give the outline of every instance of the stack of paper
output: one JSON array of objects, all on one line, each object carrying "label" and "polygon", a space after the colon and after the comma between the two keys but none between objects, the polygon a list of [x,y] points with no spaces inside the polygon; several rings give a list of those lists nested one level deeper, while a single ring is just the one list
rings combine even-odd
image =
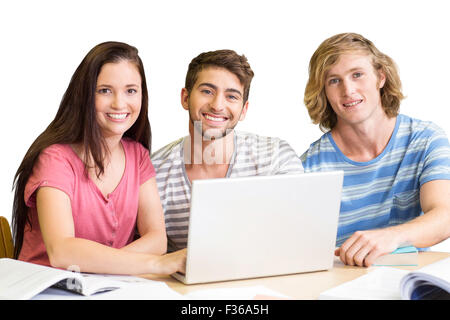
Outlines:
[{"label": "stack of paper", "polygon": [[222,288],[208,289],[196,291],[190,293],[184,296],[185,299],[199,300],[251,300],[260,297],[264,297],[264,299],[289,299],[291,298],[280,293],[263,286],[250,286],[252,287],[228,288]]}]

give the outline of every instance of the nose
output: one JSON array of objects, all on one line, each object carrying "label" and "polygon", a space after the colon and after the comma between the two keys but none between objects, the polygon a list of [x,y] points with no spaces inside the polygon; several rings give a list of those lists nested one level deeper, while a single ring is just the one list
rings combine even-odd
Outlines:
[{"label": "nose", "polygon": [[355,87],[352,81],[347,80],[343,80],[342,83],[342,95],[345,96],[352,96],[355,91]]},{"label": "nose", "polygon": [[126,98],[121,92],[115,94],[111,105],[112,108],[115,109],[119,110],[125,108],[127,103],[126,102]]},{"label": "nose", "polygon": [[210,104],[211,109],[216,112],[220,112],[224,109],[225,99],[225,98],[222,94],[218,94],[214,96]]}]

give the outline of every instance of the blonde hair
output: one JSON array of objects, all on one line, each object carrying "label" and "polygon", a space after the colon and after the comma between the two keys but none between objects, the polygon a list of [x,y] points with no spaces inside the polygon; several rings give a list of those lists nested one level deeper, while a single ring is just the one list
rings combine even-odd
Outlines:
[{"label": "blonde hair", "polygon": [[377,49],[371,41],[356,33],[342,33],[331,37],[322,42],[311,58],[309,66],[309,78],[305,90],[304,101],[311,119],[314,124],[319,124],[321,130],[325,132],[331,129],[336,125],[337,119],[336,115],[327,99],[325,91],[325,77],[326,73],[338,60],[341,54],[357,51],[363,51],[372,56],[372,65],[376,71],[382,71],[386,77],[384,85],[380,90],[381,99],[381,103],[388,117],[393,117],[398,114],[401,101],[404,97],[401,91],[401,83],[396,64],[391,58]]}]

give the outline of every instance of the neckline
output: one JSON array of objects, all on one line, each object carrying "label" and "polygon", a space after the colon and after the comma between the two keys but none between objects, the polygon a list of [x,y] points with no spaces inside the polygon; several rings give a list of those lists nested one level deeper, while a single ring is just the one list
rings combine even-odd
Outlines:
[{"label": "neckline", "polygon": [[340,149],[337,145],[332,136],[330,131],[327,132],[326,135],[336,152],[344,161],[357,166],[367,166],[375,163],[382,159],[387,152],[391,149],[394,143],[399,127],[401,121],[401,117],[400,113],[397,117],[395,126],[390,138],[389,139],[388,143],[382,152],[375,158],[368,161],[363,162],[355,161],[347,157]]},{"label": "neckline", "polygon": [[[190,139],[189,135],[182,138],[181,143],[180,151],[179,155],[181,160],[181,167],[182,171],[185,181],[189,188],[189,189],[192,188],[192,184],[188,177],[186,170],[184,158],[184,147],[186,139]],[[232,131],[234,132],[233,143],[233,152],[226,174],[224,178],[229,178],[233,165],[234,164],[237,151],[237,131]]]},{"label": "neckline", "polygon": [[69,148],[75,156],[82,168],[83,174],[86,178],[88,182],[88,183],[93,189],[104,201],[108,202],[111,198],[114,195],[121,185],[124,179],[128,166],[128,162],[127,151],[124,145],[123,140],[121,138],[120,143],[124,152],[125,162],[125,164],[123,172],[121,177],[118,183],[113,190],[105,195],[95,183],[91,178],[87,172],[85,170],[85,165],[83,161],[78,155],[70,144],[68,146]]}]

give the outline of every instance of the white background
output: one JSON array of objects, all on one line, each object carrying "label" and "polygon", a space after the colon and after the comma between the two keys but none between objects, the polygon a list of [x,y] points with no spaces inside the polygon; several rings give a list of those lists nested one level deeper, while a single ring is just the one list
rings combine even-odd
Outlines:
[{"label": "white background", "polygon": [[[13,194],[11,190],[14,175],[29,146],[52,120],[74,71],[88,51],[98,43],[111,40],[126,42],[138,48],[145,67],[149,90],[149,112],[153,135],[153,151],[188,133],[188,114],[181,108],[180,95],[189,61],[201,52],[227,48],[246,55],[255,73],[251,88],[247,118],[238,125],[238,129],[286,139],[300,155],[321,133],[317,126],[311,124],[303,100],[310,56],[324,39],[341,32],[357,32],[372,40],[379,49],[392,57],[398,64],[406,98],[401,106],[401,112],[420,119],[433,121],[450,134],[449,104],[448,100],[450,68],[449,43],[450,22],[447,1],[430,0],[426,1],[345,1],[255,1],[237,0],[143,1],[132,0],[84,1],[18,1],[0,3],[0,103],[2,114],[1,136],[2,142],[0,192],[0,214],[10,219]],[[433,249],[450,252],[450,239]]]}]

